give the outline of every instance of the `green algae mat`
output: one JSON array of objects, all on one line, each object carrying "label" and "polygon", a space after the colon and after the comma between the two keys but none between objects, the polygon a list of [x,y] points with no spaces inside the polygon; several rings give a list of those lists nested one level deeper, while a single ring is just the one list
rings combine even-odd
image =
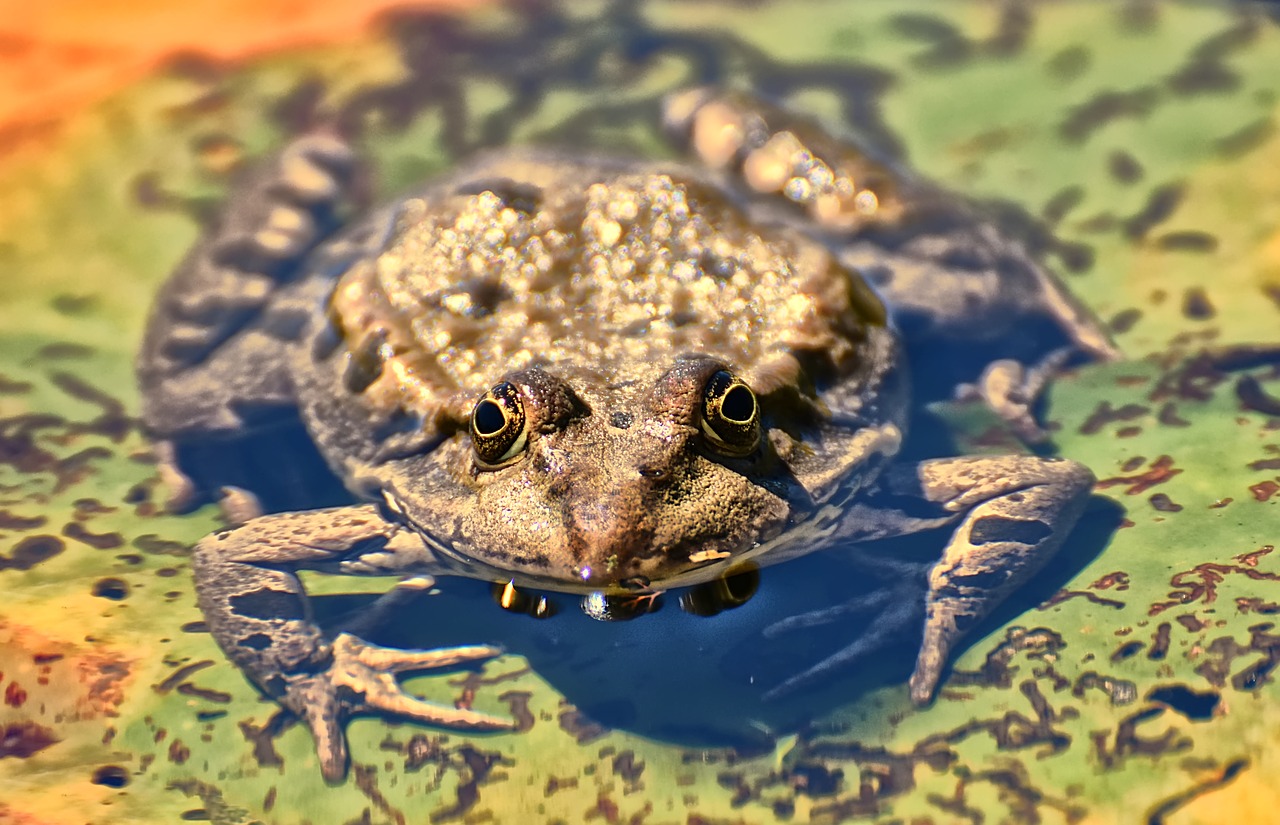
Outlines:
[{"label": "green algae mat", "polygon": [[[456,18],[401,12],[350,44],[230,66],[190,57],[74,121],[40,157],[0,175],[0,822],[406,823],[1131,822],[1194,823],[1280,820],[1280,693],[1274,674],[1280,654],[1280,292],[1280,31],[1273,7],[1164,3],[796,2],[523,5]],[[376,164],[369,199],[403,188],[480,148],[521,143],[665,154],[654,124],[665,92],[706,81],[757,89],[978,199],[1016,225],[1111,330],[1126,359],[1071,371],[1053,384],[1045,414],[1058,453],[1088,463],[1099,477],[1094,505],[1062,555],[1018,603],[1000,611],[956,661],[936,704],[919,711],[907,702],[903,668],[847,675],[784,702],[761,702],[756,659],[782,667],[822,639],[764,640],[759,629],[800,594],[819,607],[838,595],[841,571],[822,559],[766,570],[760,595],[742,608],[702,619],[669,609],[625,625],[594,623],[570,609],[542,622],[498,610],[481,584],[447,581],[414,601],[378,641],[419,646],[496,640],[509,652],[482,668],[408,679],[414,693],[518,719],[514,733],[470,736],[366,717],[351,724],[352,771],[343,785],[322,782],[307,731],[261,697],[215,646],[194,606],[187,547],[218,523],[214,511],[166,515],[153,457],[138,431],[131,365],[151,295],[215,208],[231,175],[249,159],[316,123],[338,123]],[[320,609],[333,618],[357,611],[391,582],[309,579]],[[942,408],[966,450],[1009,450],[1010,441],[979,408],[953,403]]]}]

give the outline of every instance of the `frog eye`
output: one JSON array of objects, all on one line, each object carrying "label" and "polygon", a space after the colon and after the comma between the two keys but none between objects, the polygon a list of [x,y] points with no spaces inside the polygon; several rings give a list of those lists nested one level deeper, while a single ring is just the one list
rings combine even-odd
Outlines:
[{"label": "frog eye", "polygon": [[760,437],[760,409],[755,395],[748,385],[728,371],[722,370],[713,374],[707,382],[703,391],[703,411],[701,427],[716,451],[733,456],[744,456],[754,451],[758,445]]},{"label": "frog eye", "polygon": [[503,382],[490,389],[476,404],[471,414],[470,431],[473,448],[480,463],[491,465],[501,464],[519,455],[527,445],[527,424],[522,397],[516,386],[509,382]]}]

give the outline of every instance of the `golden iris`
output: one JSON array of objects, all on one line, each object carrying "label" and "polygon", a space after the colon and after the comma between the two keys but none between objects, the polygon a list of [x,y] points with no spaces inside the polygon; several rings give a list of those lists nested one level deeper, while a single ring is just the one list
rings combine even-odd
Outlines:
[{"label": "golden iris", "polygon": [[758,447],[760,436],[760,410],[756,396],[748,385],[730,372],[722,370],[713,374],[706,383],[703,393],[702,429],[714,449],[727,455],[738,456],[748,455]]},{"label": "golden iris", "polygon": [[473,409],[470,424],[470,434],[475,455],[483,464],[498,465],[513,459],[522,452],[527,444],[527,422],[524,410],[523,400],[517,387],[509,382],[503,382],[496,385],[480,398]]}]

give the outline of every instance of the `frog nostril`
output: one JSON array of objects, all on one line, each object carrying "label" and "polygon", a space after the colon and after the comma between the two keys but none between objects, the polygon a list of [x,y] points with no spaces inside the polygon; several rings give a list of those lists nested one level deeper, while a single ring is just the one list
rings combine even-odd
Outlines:
[{"label": "frog nostril", "polygon": [[640,465],[637,469],[639,475],[647,479],[654,480],[665,480],[670,473],[665,469],[648,465]]}]

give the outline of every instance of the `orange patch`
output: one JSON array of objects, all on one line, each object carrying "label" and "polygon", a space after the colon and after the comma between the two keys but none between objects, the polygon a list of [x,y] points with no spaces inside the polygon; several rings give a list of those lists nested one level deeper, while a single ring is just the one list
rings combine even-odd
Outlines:
[{"label": "orange patch", "polygon": [[[360,36],[384,10],[412,5],[392,0],[193,0],[181,3],[158,0],[55,0],[43,4],[24,0],[0,0],[0,146],[37,140],[69,115],[148,75],[176,55],[191,54],[227,61],[285,49],[348,41]],[[459,7],[476,5],[479,0],[419,0],[418,7]]]},{"label": "orange patch", "polygon": [[132,662],[117,652],[101,649],[95,650],[48,636],[30,627],[13,624],[0,625],[0,695],[5,706],[12,711],[8,718],[84,720],[115,716],[117,708],[124,698],[124,688],[132,669]]}]

